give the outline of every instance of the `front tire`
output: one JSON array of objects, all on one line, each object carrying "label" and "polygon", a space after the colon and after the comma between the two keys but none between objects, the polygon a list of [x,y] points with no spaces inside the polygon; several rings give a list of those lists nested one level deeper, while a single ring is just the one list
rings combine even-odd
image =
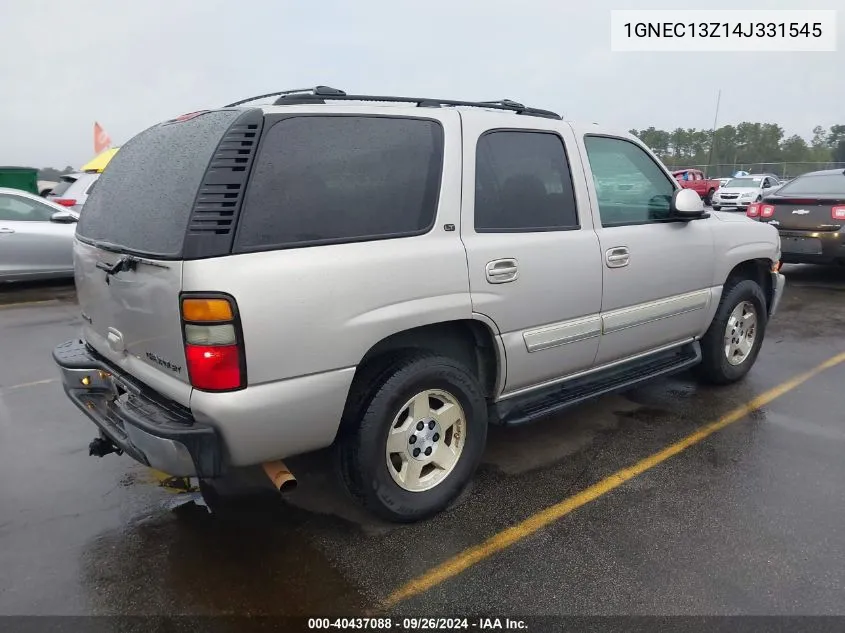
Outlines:
[{"label": "front tire", "polygon": [[375,382],[356,385],[350,401],[358,403],[346,412],[343,433],[338,444],[342,477],[348,489],[365,507],[384,518],[396,522],[413,522],[432,516],[447,507],[463,490],[471,479],[482,457],[487,435],[487,411],[484,393],[475,376],[457,360],[431,353],[420,352],[398,358],[382,372],[373,372]]},{"label": "front tire", "polygon": [[767,321],[766,300],[759,285],[751,280],[746,279],[733,281],[726,285],[713,321],[701,341],[702,361],[694,370],[698,378],[704,382],[712,384],[729,384],[742,379],[752,367],[759,353],[764,338]]}]

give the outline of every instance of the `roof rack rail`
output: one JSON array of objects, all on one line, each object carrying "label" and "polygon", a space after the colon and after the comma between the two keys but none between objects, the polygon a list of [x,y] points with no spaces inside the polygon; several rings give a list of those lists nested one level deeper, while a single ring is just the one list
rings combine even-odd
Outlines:
[{"label": "roof rack rail", "polygon": [[471,101],[392,96],[366,95],[351,95],[341,90],[325,86],[317,86],[313,88],[282,91],[261,95],[230,104],[224,107],[233,107],[263,98],[278,97],[273,104],[278,105],[289,105],[305,103],[315,103],[324,104],[327,100],[338,101],[359,101],[397,103],[412,103],[420,107],[428,107],[437,108],[447,106],[461,106],[510,111],[520,114],[561,120],[561,116],[553,111],[529,107],[509,99],[504,99],[492,101]]},{"label": "roof rack rail", "polygon": [[[319,95],[345,95],[344,91],[325,86],[318,86],[310,88],[295,89],[268,93],[244,99],[225,105],[225,108],[234,107],[262,99],[272,97],[285,97],[289,95],[293,96],[302,95],[315,97]],[[313,102],[312,99],[307,102]]]}]

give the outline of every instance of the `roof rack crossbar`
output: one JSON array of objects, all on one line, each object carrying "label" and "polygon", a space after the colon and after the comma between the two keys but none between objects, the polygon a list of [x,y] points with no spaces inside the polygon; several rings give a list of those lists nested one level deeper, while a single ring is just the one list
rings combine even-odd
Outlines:
[{"label": "roof rack crossbar", "polygon": [[317,86],[312,88],[282,91],[261,95],[230,104],[224,107],[233,107],[264,98],[275,97],[274,105],[310,103],[324,103],[328,100],[337,101],[353,101],[399,103],[412,103],[420,107],[436,107],[453,106],[474,107],[514,112],[520,114],[561,120],[561,116],[553,111],[529,107],[509,99],[504,99],[492,101],[469,101],[445,99],[392,96],[366,95],[350,95],[341,90],[323,86]]}]

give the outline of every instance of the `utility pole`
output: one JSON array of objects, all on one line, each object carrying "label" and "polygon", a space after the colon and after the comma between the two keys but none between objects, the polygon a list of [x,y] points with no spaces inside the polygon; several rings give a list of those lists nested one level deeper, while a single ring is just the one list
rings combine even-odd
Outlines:
[{"label": "utility pole", "polygon": [[[713,126],[711,134],[711,144],[707,164],[708,172],[712,160],[713,150],[715,143],[715,137],[720,101],[721,93],[721,89],[719,89],[717,97],[716,109],[715,112]],[[712,174],[708,173],[708,177]]]}]

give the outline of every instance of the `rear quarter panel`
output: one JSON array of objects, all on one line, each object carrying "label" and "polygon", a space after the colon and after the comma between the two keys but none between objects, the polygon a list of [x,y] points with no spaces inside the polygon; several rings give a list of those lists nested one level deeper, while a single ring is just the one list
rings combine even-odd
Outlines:
[{"label": "rear quarter panel", "polygon": [[[319,449],[333,442],[355,369],[370,347],[394,333],[435,322],[472,318],[466,255],[460,236],[461,165],[460,124],[457,112],[446,111],[430,115],[441,120],[444,128],[444,164],[436,222],[429,233],[418,236],[253,253],[184,262],[183,291],[223,291],[235,297],[241,319],[247,362],[248,389],[224,395],[194,391],[190,405],[196,417],[217,426],[225,438],[233,465],[245,465]],[[452,223],[454,231],[443,228]]]}]

